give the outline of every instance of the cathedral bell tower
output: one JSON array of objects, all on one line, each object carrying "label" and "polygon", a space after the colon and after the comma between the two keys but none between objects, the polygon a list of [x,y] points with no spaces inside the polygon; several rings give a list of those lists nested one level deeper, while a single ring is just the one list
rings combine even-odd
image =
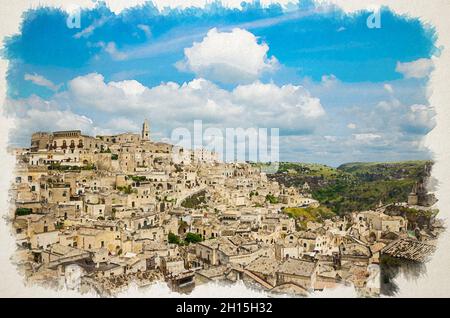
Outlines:
[{"label": "cathedral bell tower", "polygon": [[150,130],[149,126],[148,121],[149,120],[145,119],[142,127],[141,138],[143,140],[150,140]]}]

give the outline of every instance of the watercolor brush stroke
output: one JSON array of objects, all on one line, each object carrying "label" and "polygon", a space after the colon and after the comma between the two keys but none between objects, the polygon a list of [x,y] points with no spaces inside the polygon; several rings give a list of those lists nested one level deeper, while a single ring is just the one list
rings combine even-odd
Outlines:
[{"label": "watercolor brush stroke", "polygon": [[10,233],[7,260],[19,284],[48,293],[62,289],[73,295],[123,296],[132,288],[143,294],[174,293],[197,295],[209,287],[217,290],[242,289],[254,294],[322,297],[343,289],[348,296],[369,297],[415,295],[408,286],[426,278],[435,255],[441,253],[447,212],[442,209],[445,182],[435,174],[446,166],[438,157],[446,148],[445,139],[439,149],[430,144],[429,136],[439,133],[443,122],[431,86],[446,54],[440,36],[441,24],[426,23],[417,17],[398,13],[390,6],[367,6],[348,11],[350,4],[308,1],[222,2],[167,7],[161,2],[144,2],[124,8],[110,7],[108,2],[89,2],[87,7],[58,7],[50,5],[28,8],[21,17],[19,29],[3,39],[2,58],[8,62],[2,116],[13,124],[3,134],[11,178],[2,185],[5,195],[5,232]]}]

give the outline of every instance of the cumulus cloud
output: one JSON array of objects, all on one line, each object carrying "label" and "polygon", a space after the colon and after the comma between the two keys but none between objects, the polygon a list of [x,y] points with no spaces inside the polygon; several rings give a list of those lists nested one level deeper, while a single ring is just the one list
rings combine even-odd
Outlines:
[{"label": "cumulus cloud", "polygon": [[313,96],[303,87],[290,84],[281,86],[271,83],[264,83],[257,81],[251,84],[241,84],[230,90],[224,89],[205,79],[197,79],[181,84],[170,82],[151,87],[146,87],[136,80],[113,81],[106,82],[102,74],[91,73],[84,76],[78,76],[67,83],[67,90],[59,93],[46,100],[33,95],[26,99],[10,100],[5,109],[9,116],[15,117],[18,129],[13,133],[14,139],[27,143],[31,132],[42,130],[47,131],[70,129],[79,129],[88,134],[110,134],[125,131],[139,131],[143,118],[149,118],[154,132],[160,132],[164,136],[170,136],[173,129],[180,127],[190,128],[195,120],[202,120],[205,129],[211,127],[217,128],[223,131],[227,128],[279,128],[281,135],[303,135],[312,134],[326,113],[319,99]]},{"label": "cumulus cloud", "polygon": [[135,122],[125,117],[115,117],[108,121],[104,126],[105,129],[109,131],[114,132],[119,126],[122,131],[131,132],[137,132],[140,130],[140,126]]},{"label": "cumulus cloud", "polygon": [[53,131],[75,129],[81,130],[85,133],[94,135],[100,131],[94,124],[93,120],[87,116],[75,113],[68,109],[60,109],[58,105],[53,101],[47,101],[34,95],[24,99],[14,100],[9,99],[6,101],[7,109],[7,116],[14,121],[15,125],[11,132],[13,142],[17,142],[23,145],[29,144],[29,139],[32,133],[39,131]]},{"label": "cumulus cloud", "polygon": [[359,142],[365,143],[369,143],[373,141],[381,138],[381,136],[377,134],[369,133],[362,133],[360,134],[353,134],[354,139]]},{"label": "cumulus cloud", "polygon": [[300,86],[290,85],[279,86],[271,83],[265,84],[258,81],[251,84],[240,84],[232,90],[226,90],[205,79],[195,79],[181,85],[171,82],[149,88],[136,81],[105,82],[104,77],[96,72],[75,78],[68,83],[68,91],[58,96],[59,99],[65,99],[65,103],[78,105],[86,110],[97,110],[113,114],[125,115],[137,118],[148,117],[159,123],[165,122],[169,125],[180,125],[200,119],[207,123],[222,127],[257,127],[278,128],[291,134],[309,132],[313,130],[318,121],[325,113],[319,99],[312,96],[307,90]]},{"label": "cumulus cloud", "polygon": [[383,86],[386,91],[391,94],[394,93],[394,90],[392,85],[390,84],[384,84],[384,86]]},{"label": "cumulus cloud", "polygon": [[398,61],[396,67],[396,72],[403,74],[405,78],[422,78],[426,77],[430,74],[434,67],[433,62],[431,59],[422,58],[411,62],[407,62],[403,63]]},{"label": "cumulus cloud", "polygon": [[36,85],[40,86],[45,87],[55,92],[58,91],[61,85],[58,85],[47,79],[43,76],[36,74],[37,73],[31,74],[27,73],[23,76],[25,80],[30,81]]},{"label": "cumulus cloud", "polygon": [[435,114],[434,110],[430,107],[425,105],[419,105],[415,104],[410,106],[408,111],[405,116],[404,130],[410,133],[423,134],[427,133],[433,129],[435,125]]},{"label": "cumulus cloud", "polygon": [[201,42],[195,42],[193,46],[184,50],[185,60],[179,61],[176,65],[179,70],[190,71],[201,77],[226,83],[249,83],[260,77],[262,73],[276,69],[278,65],[277,59],[273,56],[269,58],[267,55],[269,48],[266,43],[259,43],[256,36],[244,29],[236,28],[229,32],[219,32],[216,28],[212,28],[207,34]]}]

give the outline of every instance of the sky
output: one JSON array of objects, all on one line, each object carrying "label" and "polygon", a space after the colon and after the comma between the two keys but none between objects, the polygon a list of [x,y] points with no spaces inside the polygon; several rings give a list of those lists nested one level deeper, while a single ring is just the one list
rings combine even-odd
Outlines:
[{"label": "sky", "polygon": [[3,108],[6,115],[15,120],[16,126],[10,133],[10,144],[16,146],[29,146],[31,132],[81,129],[86,135],[111,134],[126,131],[139,132],[144,117],[149,119],[153,140],[169,140],[174,129],[180,127],[192,128],[194,120],[202,120],[204,128],[280,128],[280,160],[321,163],[336,166],[346,162],[367,161],[390,161],[428,159],[432,156],[422,143],[422,139],[434,126],[434,112],[428,103],[427,81],[433,68],[432,56],[437,54],[434,30],[417,19],[396,15],[384,7],[380,13],[380,28],[368,28],[367,20],[373,13],[366,10],[347,15],[335,6],[315,5],[311,0],[283,5],[242,4],[240,8],[225,7],[218,3],[209,4],[205,8],[159,9],[150,3],[115,13],[99,2],[95,8],[81,11],[78,25],[67,25],[68,13],[54,8],[43,7],[31,10],[24,14],[20,33],[7,39],[2,53],[10,62],[7,76],[8,97]]}]

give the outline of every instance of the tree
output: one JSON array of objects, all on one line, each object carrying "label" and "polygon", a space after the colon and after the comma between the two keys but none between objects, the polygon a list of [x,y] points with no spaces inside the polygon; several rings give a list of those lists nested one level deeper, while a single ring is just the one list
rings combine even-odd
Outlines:
[{"label": "tree", "polygon": [[168,242],[171,244],[177,244],[179,245],[181,241],[179,236],[175,235],[174,233],[170,232],[168,235]]},{"label": "tree", "polygon": [[189,232],[186,236],[185,238],[185,242],[188,243],[197,243],[202,241],[203,240],[201,236],[201,235]]}]

